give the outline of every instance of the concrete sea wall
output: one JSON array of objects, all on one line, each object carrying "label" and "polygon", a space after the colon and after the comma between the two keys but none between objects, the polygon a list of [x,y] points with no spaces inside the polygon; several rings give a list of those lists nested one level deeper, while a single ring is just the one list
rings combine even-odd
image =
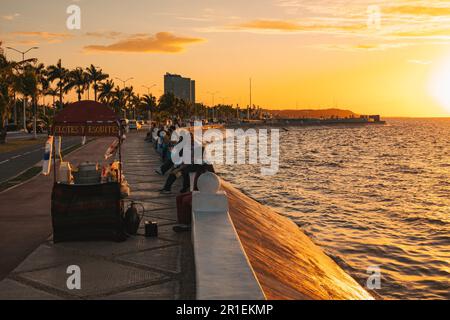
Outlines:
[{"label": "concrete sea wall", "polygon": [[222,182],[222,187],[228,195],[230,216],[249,261],[262,288],[266,297],[271,300],[286,299],[340,300],[359,299],[367,300],[374,298],[350,276],[346,273],[329,257],[303,233],[295,223],[271,209],[262,205],[244,194],[227,182]]}]

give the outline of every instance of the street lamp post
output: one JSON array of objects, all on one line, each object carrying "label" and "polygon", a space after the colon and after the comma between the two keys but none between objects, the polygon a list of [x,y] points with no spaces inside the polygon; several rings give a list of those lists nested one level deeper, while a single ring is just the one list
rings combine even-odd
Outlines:
[{"label": "street lamp post", "polygon": [[126,81],[127,82],[134,79],[135,78],[131,77],[125,80],[123,80],[120,78],[116,77],[115,79],[116,79],[122,82],[123,84],[124,89],[126,85]]},{"label": "street lamp post", "polygon": [[208,92],[206,93],[211,94],[212,98],[212,115],[213,121],[215,116],[214,111],[214,103],[215,95],[219,93],[219,91],[214,91],[216,92]]},{"label": "street lamp post", "polygon": [[[229,98],[227,97],[221,97],[222,101],[222,106],[225,106],[225,100]],[[220,108],[217,113],[217,117],[220,119],[221,114],[220,114],[219,110],[220,112]],[[222,114],[222,117],[224,117],[224,114]]]},{"label": "street lamp post", "polygon": [[[22,54],[22,63],[23,73],[25,72],[25,68],[24,64],[25,58],[25,54],[34,49],[38,49],[40,47],[32,47],[25,51],[21,51],[12,47],[6,47],[6,48],[17,52],[21,54]],[[23,128],[25,132],[26,130],[26,104],[27,102],[24,94],[23,99]],[[34,121],[36,120],[35,118]]]},{"label": "street lamp post", "polygon": [[148,86],[142,85],[142,87],[146,88],[149,96],[150,94],[150,90],[154,87],[158,85],[154,84],[150,86]]},{"label": "street lamp post", "polygon": [[[150,92],[152,88],[156,86],[156,84],[152,84],[154,85],[148,86],[142,85],[142,87],[146,88],[149,96],[150,96],[151,93]],[[151,126],[151,111],[149,107],[148,114],[148,120]]]},{"label": "street lamp post", "polygon": [[[126,86],[126,82],[130,81],[131,80],[135,78],[131,77],[125,80],[124,80],[120,78],[116,77],[114,78],[122,82],[123,83],[123,87],[125,90]],[[127,118],[126,106],[124,106],[124,118]]]}]

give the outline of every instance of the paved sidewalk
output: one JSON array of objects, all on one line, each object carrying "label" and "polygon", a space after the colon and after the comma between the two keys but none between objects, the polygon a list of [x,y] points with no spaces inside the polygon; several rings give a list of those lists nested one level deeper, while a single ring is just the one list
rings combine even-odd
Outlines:
[{"label": "paved sidewalk", "polygon": [[[159,236],[155,238],[144,238],[143,221],[138,235],[122,243],[108,242],[81,242],[53,244],[51,240],[45,241],[12,272],[0,284],[0,299],[195,299],[195,272],[190,233],[176,234],[171,230],[176,221],[175,195],[161,195],[158,191],[166,179],[157,175],[152,170],[161,163],[150,144],[144,142],[145,132],[130,133],[123,149],[124,173],[131,187],[131,195],[130,199],[142,203],[146,209],[144,220],[157,221],[159,226]],[[81,290],[68,290],[66,283],[68,276],[66,270],[69,265],[78,265],[81,270]],[[175,191],[180,186],[175,186]]]},{"label": "paved sidewalk", "polygon": [[[53,180],[53,173],[49,176],[40,175],[12,189],[0,193],[0,281],[10,272],[36,248],[51,235],[51,226],[50,203]],[[109,137],[92,141],[85,146],[72,153],[65,158],[73,163],[77,164],[88,159],[101,159],[108,145],[113,140]]]}]

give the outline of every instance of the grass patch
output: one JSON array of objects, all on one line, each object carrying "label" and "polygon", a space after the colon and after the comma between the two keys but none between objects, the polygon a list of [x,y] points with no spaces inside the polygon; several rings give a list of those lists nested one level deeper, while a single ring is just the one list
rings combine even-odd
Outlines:
[{"label": "grass patch", "polygon": [[[79,144],[73,145],[61,151],[61,156],[63,157],[75,150],[81,147],[82,145],[80,142]],[[86,144],[88,143],[87,141]]]},{"label": "grass patch", "polygon": [[36,139],[29,138],[23,139],[13,139],[9,140],[4,144],[0,144],[0,153],[4,153],[19,150],[22,148],[33,145],[43,144],[47,139],[47,137],[39,137]]}]

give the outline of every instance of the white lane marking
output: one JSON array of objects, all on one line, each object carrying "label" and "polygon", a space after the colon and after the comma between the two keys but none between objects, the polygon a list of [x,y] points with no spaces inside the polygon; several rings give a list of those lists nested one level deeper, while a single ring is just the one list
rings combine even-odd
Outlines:
[{"label": "white lane marking", "polygon": [[[13,160],[26,155],[43,150],[46,147],[40,147],[37,149],[35,149],[31,151],[25,152],[25,153],[14,156],[1,162],[0,161],[0,165],[5,163],[11,160]],[[68,146],[71,147],[72,147],[72,145]]]},{"label": "white lane marking", "polygon": [[0,165],[5,163],[11,160],[13,160],[26,155],[40,151],[44,149],[44,147],[39,147],[41,148],[30,151],[26,152],[25,153],[14,156],[1,162],[0,161]]}]

